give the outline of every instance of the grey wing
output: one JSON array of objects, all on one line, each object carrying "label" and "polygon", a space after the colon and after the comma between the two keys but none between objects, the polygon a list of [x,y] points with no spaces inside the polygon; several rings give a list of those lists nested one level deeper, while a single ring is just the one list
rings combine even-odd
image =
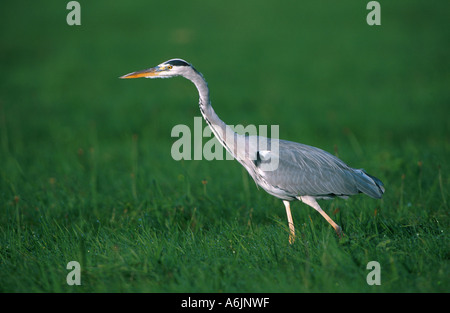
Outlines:
[{"label": "grey wing", "polygon": [[[384,190],[381,181],[367,174],[363,170],[350,168],[341,160],[327,152],[315,147],[288,141],[279,140],[278,154],[272,143],[271,151],[261,150],[257,152],[257,162],[255,162],[256,170],[260,180],[258,184],[269,193],[280,198],[290,200],[300,196],[313,196],[317,198],[344,197],[363,192],[374,198],[380,198]],[[276,165],[273,170],[267,170],[262,166],[269,161]]]}]

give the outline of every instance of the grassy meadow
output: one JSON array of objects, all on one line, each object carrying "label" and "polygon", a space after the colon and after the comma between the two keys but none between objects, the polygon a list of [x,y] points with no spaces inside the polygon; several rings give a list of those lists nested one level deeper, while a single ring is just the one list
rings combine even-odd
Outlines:
[{"label": "grassy meadow", "polygon": [[[367,1],[299,1],[294,4],[271,1],[132,1],[81,1],[81,26],[67,26],[67,1],[3,2],[0,16],[0,292],[450,292],[449,232],[450,82],[449,67],[450,33],[447,2],[401,1],[381,1],[381,26],[367,26]],[[313,209],[298,202],[291,205],[298,238],[289,246],[287,218],[282,202],[260,190],[236,160],[174,160],[169,152],[177,138],[170,137],[173,126],[183,123],[193,129],[195,115],[200,117],[197,92],[192,84],[181,77],[169,80],[119,80],[119,75],[154,66],[175,56],[187,60],[206,76],[211,92],[212,105],[227,125],[279,125],[280,138],[316,146],[337,155],[352,167],[361,168],[384,181],[386,192],[381,201],[360,194],[347,200],[320,201],[321,206],[342,228],[346,236],[337,238],[331,226]],[[81,286],[70,286],[65,282],[70,260],[81,264]],[[381,285],[367,285],[369,261],[377,261],[381,266]]]}]

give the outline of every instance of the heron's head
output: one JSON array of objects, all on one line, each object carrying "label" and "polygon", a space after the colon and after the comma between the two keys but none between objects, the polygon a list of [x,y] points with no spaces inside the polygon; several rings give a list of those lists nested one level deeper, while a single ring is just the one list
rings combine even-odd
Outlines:
[{"label": "heron's head", "polygon": [[138,78],[142,77],[147,78],[168,78],[178,76],[186,76],[190,72],[195,71],[191,64],[181,59],[172,59],[158,65],[155,67],[151,68],[130,73],[120,77],[120,78],[124,79],[133,78]]}]

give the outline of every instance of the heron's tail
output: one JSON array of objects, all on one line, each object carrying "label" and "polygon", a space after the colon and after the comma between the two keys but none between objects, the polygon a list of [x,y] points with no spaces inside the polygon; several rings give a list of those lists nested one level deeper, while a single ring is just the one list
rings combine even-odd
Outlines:
[{"label": "heron's tail", "polygon": [[361,192],[366,194],[373,198],[380,199],[385,191],[383,183],[377,178],[368,174],[362,169],[356,169],[354,173],[356,174],[354,176],[356,181],[358,190]]}]

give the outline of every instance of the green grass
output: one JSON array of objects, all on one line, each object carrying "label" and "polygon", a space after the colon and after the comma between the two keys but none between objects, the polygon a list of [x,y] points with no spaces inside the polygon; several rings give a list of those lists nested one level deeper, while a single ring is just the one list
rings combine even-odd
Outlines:
[{"label": "green grass", "polygon": [[[107,1],[81,2],[82,26],[67,26],[65,2],[28,3],[20,1],[6,3],[0,13],[1,61],[0,96],[0,292],[449,292],[449,183],[450,131],[449,122],[448,4],[411,1],[406,5],[382,2],[382,26],[367,26],[365,3],[303,1],[289,7],[267,1],[229,1],[223,4],[199,1],[154,4],[147,1],[113,3]],[[315,211],[298,202],[291,205],[298,238],[294,245],[288,245],[288,227],[283,204],[257,187],[236,161],[175,161],[170,157],[171,129],[178,124],[193,126],[193,116],[199,116],[196,89],[184,79],[119,81],[118,76],[155,65],[174,56],[191,61],[209,82],[213,106],[221,118],[229,124],[280,125],[281,138],[314,145],[336,154],[351,166],[365,169],[385,182],[386,192],[382,201],[360,195],[347,200],[320,201],[321,206],[342,227],[346,237],[338,240],[329,224]],[[67,265],[72,259],[81,263],[81,286],[66,285]],[[381,286],[368,286],[366,281],[368,261],[378,261],[381,266]]]}]

